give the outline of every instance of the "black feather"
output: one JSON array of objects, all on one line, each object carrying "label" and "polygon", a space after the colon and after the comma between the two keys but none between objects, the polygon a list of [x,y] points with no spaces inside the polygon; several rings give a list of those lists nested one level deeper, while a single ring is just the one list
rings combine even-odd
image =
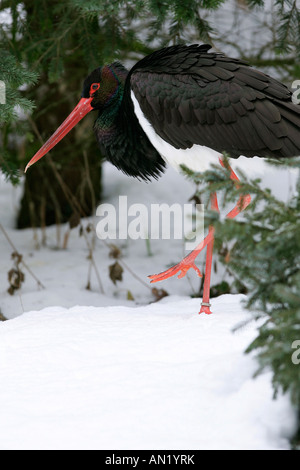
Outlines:
[{"label": "black feather", "polygon": [[[285,157],[300,154],[300,107],[291,103],[291,93],[286,86],[265,74],[252,68],[243,61],[226,57],[222,54],[208,52],[208,46],[174,46],[152,54],[136,64],[130,72],[128,80],[145,116],[159,135],[176,148],[188,148],[191,143],[209,146],[218,151],[226,151],[236,158],[241,154],[248,156],[263,156]],[[159,120],[158,116],[150,112],[146,102],[150,99],[148,93],[144,99],[145,76],[147,76],[147,85],[151,90],[156,89],[160,97],[160,104],[167,119]],[[173,104],[172,112],[167,111],[171,100]]]}]

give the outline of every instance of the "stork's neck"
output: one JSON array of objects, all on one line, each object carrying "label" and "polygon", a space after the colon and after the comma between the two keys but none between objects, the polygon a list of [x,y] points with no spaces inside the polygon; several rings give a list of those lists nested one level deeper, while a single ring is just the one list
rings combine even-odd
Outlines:
[{"label": "stork's neck", "polygon": [[109,130],[113,131],[114,126],[118,117],[124,94],[125,81],[129,71],[119,63],[115,62],[115,63],[103,67],[102,72],[103,81],[101,85],[103,98],[98,118],[95,123],[95,127],[99,128],[100,134],[107,135]]},{"label": "stork's neck", "polygon": [[[103,82],[102,89],[107,87],[106,99],[102,106],[94,126],[94,130],[101,150],[108,160],[118,168],[129,175],[145,179],[152,177],[157,177],[163,170],[165,165],[160,155],[150,142],[147,136],[140,125],[138,120],[135,114],[133,105],[130,95],[130,82],[126,80],[129,72],[119,63],[114,63],[107,67],[105,71],[109,76],[109,82]],[[114,80],[115,86],[111,87]]]}]

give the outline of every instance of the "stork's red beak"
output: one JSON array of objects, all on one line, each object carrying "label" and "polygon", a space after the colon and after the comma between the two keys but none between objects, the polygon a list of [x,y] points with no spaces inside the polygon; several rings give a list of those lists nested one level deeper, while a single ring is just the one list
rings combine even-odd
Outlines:
[{"label": "stork's red beak", "polygon": [[74,109],[70,114],[55,132],[48,140],[39,150],[30,161],[26,166],[25,173],[28,169],[31,166],[39,160],[51,150],[84,116],[94,108],[91,105],[91,101],[93,100],[93,96],[89,98],[82,98]]}]

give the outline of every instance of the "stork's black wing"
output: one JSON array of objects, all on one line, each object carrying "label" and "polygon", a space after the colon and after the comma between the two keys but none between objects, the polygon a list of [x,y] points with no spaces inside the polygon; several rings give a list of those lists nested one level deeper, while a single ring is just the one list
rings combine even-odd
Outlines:
[{"label": "stork's black wing", "polygon": [[128,82],[138,100],[145,117],[150,121],[157,134],[176,148],[186,149],[195,144],[205,145],[218,151],[228,151],[233,158],[240,155],[251,156],[263,156],[286,157],[300,154],[300,107],[291,102],[291,93],[286,86],[266,75],[252,68],[242,61],[230,58],[218,53],[209,53],[210,45],[194,46],[175,46],[163,49],[148,56],[137,63],[129,73]]}]

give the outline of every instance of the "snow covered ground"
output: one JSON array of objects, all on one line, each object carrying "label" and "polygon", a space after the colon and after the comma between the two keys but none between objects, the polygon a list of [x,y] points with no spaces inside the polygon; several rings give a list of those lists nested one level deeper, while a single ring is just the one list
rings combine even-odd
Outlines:
[{"label": "snow covered ground", "polygon": [[198,300],[176,297],[143,307],[75,307],[68,309],[53,307],[29,313],[1,325],[0,332],[0,397],[2,405],[0,409],[0,448],[5,449],[252,449],[288,449],[295,417],[286,397],[273,401],[269,372],[254,381],[252,377],[256,367],[255,361],[242,353],[254,336],[255,327],[247,327],[233,334],[232,327],[249,316],[240,306],[241,296],[223,296],[214,301],[214,316],[197,316]]},{"label": "snow covered ground", "polygon": [[[198,315],[200,301],[189,297],[199,286],[199,280],[192,272],[188,279],[172,279],[161,285],[171,295],[156,303],[147,284],[147,275],[158,272],[178,260],[184,252],[182,240],[150,240],[151,256],[145,240],[117,241],[126,262],[143,283],[125,269],[123,282],[115,286],[107,275],[108,266],[114,262],[108,255],[107,247],[97,239],[95,255],[105,294],[100,294],[96,276],[92,277],[91,290],[85,290],[89,266],[87,246],[83,237],[79,237],[78,228],[72,231],[67,250],[57,249],[56,227],[47,228],[47,244],[37,249],[32,230],[14,230],[14,219],[21,189],[14,190],[0,178],[0,220],[25,261],[46,288],[39,290],[35,281],[25,271],[26,279],[22,289],[11,297],[7,292],[7,274],[13,265],[10,257],[13,250],[0,232],[0,306],[2,314],[11,321],[0,323],[0,449],[289,449],[289,440],[295,431],[296,415],[287,396],[279,396],[275,402],[272,398],[271,374],[267,372],[254,381],[253,374],[257,368],[255,357],[243,353],[256,334],[257,323],[253,322],[233,333],[233,328],[251,316],[242,308],[242,295],[226,295],[213,300],[213,316]],[[192,184],[170,169],[158,182],[148,184],[128,179],[109,165],[104,166],[104,202],[117,204],[118,195],[128,195],[128,203],[186,203],[194,191]],[[273,189],[285,197],[291,193],[292,177],[272,178]],[[128,290],[133,295],[134,301],[128,300]],[[64,225],[62,235],[68,229]]]}]

